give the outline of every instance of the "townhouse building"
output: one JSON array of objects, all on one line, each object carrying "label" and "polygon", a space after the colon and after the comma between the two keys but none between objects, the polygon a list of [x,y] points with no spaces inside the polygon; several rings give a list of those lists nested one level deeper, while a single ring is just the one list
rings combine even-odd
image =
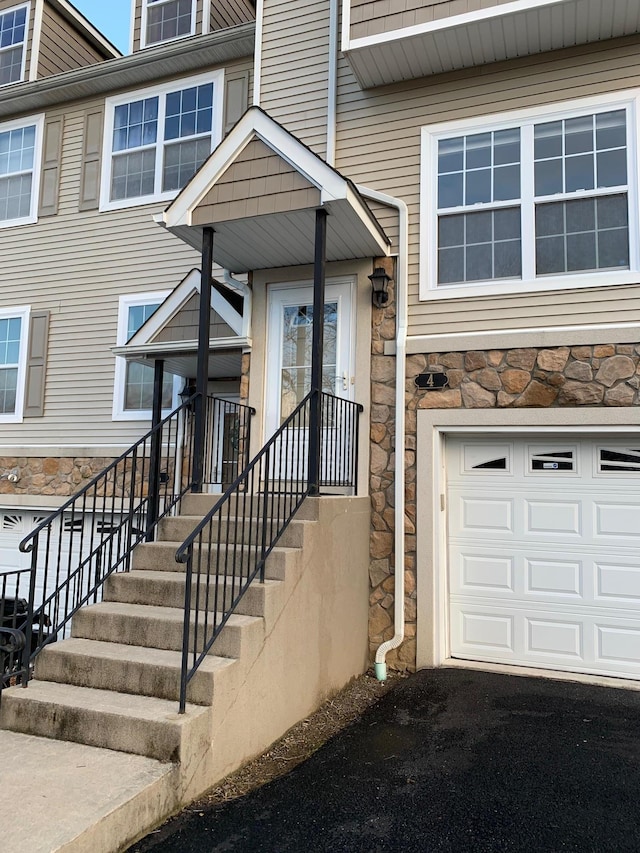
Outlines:
[{"label": "townhouse building", "polygon": [[[233,447],[267,462],[257,481],[277,502],[290,486],[293,446],[307,450],[306,437],[285,445],[269,443],[315,392],[361,406],[357,426],[350,425],[349,478],[329,474],[344,424],[334,412],[318,429],[320,477],[336,495],[349,491],[367,496],[368,579],[350,604],[349,676],[374,659],[381,679],[387,664],[404,669],[446,665],[516,667],[636,679],[640,676],[640,564],[637,554],[640,357],[638,330],[640,255],[638,122],[640,9],[628,0],[257,0],[133,0],[131,54],[122,57],[64,0],[0,1],[0,508],[0,547],[4,562],[31,558],[16,551],[17,542],[115,459],[194,388],[251,410],[251,430]],[[125,513],[124,496],[115,509],[67,515],[60,533],[111,529]],[[214,475],[210,464],[197,486],[222,493],[242,467]],[[207,434],[222,446],[238,423],[222,414]],[[323,345],[313,321],[324,301]],[[312,451],[297,476],[306,482],[312,466]],[[330,633],[337,617],[322,610],[322,624]],[[74,563],[73,545],[60,544],[68,566]],[[332,599],[328,582],[313,607]]]}]

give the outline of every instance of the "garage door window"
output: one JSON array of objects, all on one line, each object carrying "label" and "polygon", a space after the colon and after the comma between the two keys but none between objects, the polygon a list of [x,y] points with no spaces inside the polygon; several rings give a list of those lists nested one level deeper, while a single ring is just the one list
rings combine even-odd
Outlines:
[{"label": "garage door window", "polygon": [[640,472],[640,449],[629,448],[619,449],[611,449],[601,448],[599,452],[599,471],[602,473],[608,472],[631,473]]},{"label": "garage door window", "polygon": [[576,470],[575,450],[550,450],[530,454],[530,472],[547,472],[551,474],[555,472],[572,472]]}]

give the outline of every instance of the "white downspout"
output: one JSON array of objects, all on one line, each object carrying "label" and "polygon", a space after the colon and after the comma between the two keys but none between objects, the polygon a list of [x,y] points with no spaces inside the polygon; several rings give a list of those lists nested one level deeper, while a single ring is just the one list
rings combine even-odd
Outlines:
[{"label": "white downspout", "polygon": [[261,98],[261,81],[262,59],[263,26],[264,10],[264,0],[257,0],[256,9],[256,22],[254,52],[253,105],[260,106]]},{"label": "white downspout", "polygon": [[395,524],[394,547],[395,563],[394,620],[395,632],[393,637],[379,646],[375,658],[375,671],[377,679],[385,682],[387,673],[385,659],[388,652],[398,647],[404,639],[405,625],[404,603],[405,537],[405,372],[408,305],[408,208],[404,200],[358,185],[358,190],[364,197],[397,208],[399,216],[399,247],[396,272],[396,383],[395,405],[396,425],[395,467]]},{"label": "white downspout", "polygon": [[339,8],[339,0],[331,0],[330,5],[329,61],[328,66],[328,91],[327,116],[326,163],[335,168],[336,150],[337,93],[338,36]]}]

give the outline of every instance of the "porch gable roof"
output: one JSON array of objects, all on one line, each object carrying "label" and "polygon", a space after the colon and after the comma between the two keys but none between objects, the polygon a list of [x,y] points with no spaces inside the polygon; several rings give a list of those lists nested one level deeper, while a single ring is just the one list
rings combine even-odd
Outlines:
[{"label": "porch gable roof", "polygon": [[156,220],[191,246],[201,250],[203,227],[215,229],[213,261],[234,272],[313,263],[314,233],[315,211],[321,207],[327,210],[327,261],[389,255],[390,241],[354,185],[258,107],[251,107],[170,205]]},{"label": "porch gable roof", "polygon": [[[188,377],[195,377],[197,344],[197,316],[198,306],[193,304],[194,297],[199,296],[201,271],[193,268],[125,344],[111,348],[115,355],[123,357],[130,361],[148,364],[156,359],[164,360],[166,370],[178,375]],[[209,374],[211,378],[233,376],[239,371],[240,351],[250,345],[244,319],[216,289],[212,287],[211,300],[211,335],[209,345]]]}]

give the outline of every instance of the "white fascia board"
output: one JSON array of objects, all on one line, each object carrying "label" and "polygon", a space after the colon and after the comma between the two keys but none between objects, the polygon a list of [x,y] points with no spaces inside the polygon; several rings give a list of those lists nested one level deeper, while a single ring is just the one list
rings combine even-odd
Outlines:
[{"label": "white fascia board", "polygon": [[358,215],[362,223],[367,229],[372,236],[379,244],[385,256],[390,256],[391,252],[391,244],[379,225],[376,227],[377,224],[373,215],[365,205],[362,199],[359,195],[352,187],[347,184],[347,200],[350,204],[352,208]]},{"label": "white fascia board", "polygon": [[222,141],[190,182],[163,213],[162,220],[168,228],[184,225],[191,225],[191,211],[196,207],[219,178],[241,153],[255,135],[321,191],[321,200],[323,204],[329,201],[348,198],[348,183],[321,159],[262,111],[250,107],[230,134]]},{"label": "white fascia board", "polygon": [[433,33],[448,29],[480,23],[484,21],[555,5],[559,6],[566,4],[567,0],[513,0],[513,2],[503,4],[484,9],[443,18],[427,23],[410,26],[371,36],[363,37],[351,40],[347,32],[346,44],[343,37],[343,51],[356,50],[402,40]]}]

